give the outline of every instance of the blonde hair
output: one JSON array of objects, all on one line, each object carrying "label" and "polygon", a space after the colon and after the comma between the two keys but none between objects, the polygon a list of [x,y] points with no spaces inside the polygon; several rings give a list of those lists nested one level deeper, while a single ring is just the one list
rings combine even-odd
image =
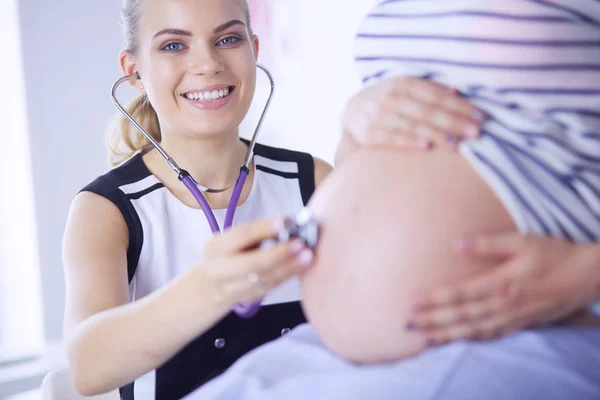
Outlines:
[{"label": "blonde hair", "polygon": [[[112,166],[116,166],[129,158],[138,151],[146,147],[151,143],[137,130],[133,124],[118,111],[110,121],[107,136],[107,142],[110,154],[109,161]],[[137,56],[139,49],[139,34],[143,0],[123,0],[121,11],[121,23],[123,31],[125,51]],[[157,142],[161,142],[161,134],[158,116],[146,94],[141,94],[124,108]],[[250,14],[247,0],[237,0],[244,9],[250,36],[253,36],[250,24]]]}]

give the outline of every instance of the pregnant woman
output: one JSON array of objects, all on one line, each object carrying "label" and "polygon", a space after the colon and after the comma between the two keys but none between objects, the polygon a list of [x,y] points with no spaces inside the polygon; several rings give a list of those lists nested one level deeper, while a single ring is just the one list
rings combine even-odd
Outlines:
[{"label": "pregnant woman", "polygon": [[[446,284],[457,283],[494,270],[506,260],[502,258],[465,258],[454,250],[455,239],[464,235],[514,231],[526,236],[561,238],[584,246],[597,242],[600,235],[600,85],[600,5],[595,1],[547,1],[509,0],[501,1],[382,1],[367,19],[358,36],[358,67],[366,83],[392,84],[385,78],[412,77],[430,80],[455,89],[485,113],[485,122],[478,128],[481,115],[464,108],[464,137],[454,153],[439,145],[426,152],[397,152],[388,144],[366,147],[345,140],[339,151],[340,166],[323,184],[308,205],[323,225],[315,268],[303,275],[303,305],[312,327],[301,327],[287,337],[242,359],[228,374],[207,388],[206,395],[241,398],[396,398],[424,399],[445,398],[574,398],[591,399],[599,397],[600,331],[591,315],[582,311],[568,324],[530,330],[489,342],[462,342],[422,352],[436,341],[406,329],[413,310],[412,294]],[[386,106],[398,110],[398,128],[421,138],[438,137],[448,115],[442,107],[455,95],[448,91],[448,99],[431,99],[442,106],[432,114],[430,125],[411,126],[409,115],[423,105],[422,92],[390,98]],[[597,246],[590,246],[586,257],[561,266],[579,277],[585,264],[590,282],[582,296],[590,302],[598,299],[599,270],[597,263]],[[357,97],[363,113],[371,107],[364,94]],[[518,300],[519,287],[507,286],[505,291]],[[441,132],[452,143],[458,138],[453,132]],[[484,307],[472,313],[490,312]],[[392,111],[383,115],[393,120]],[[421,148],[430,144],[420,140]]]}]

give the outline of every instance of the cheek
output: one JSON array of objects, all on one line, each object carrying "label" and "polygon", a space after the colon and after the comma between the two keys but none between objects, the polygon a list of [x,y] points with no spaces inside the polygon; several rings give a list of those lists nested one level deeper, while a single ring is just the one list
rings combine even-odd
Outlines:
[{"label": "cheek", "polygon": [[[241,76],[243,83],[244,97],[248,97],[252,98],[254,94],[257,82],[257,67],[253,62],[249,62],[246,58],[242,58],[239,63],[240,65],[238,69],[240,78]],[[262,76],[260,81],[263,81]]]},{"label": "cheek", "polygon": [[159,103],[168,103],[174,95],[175,89],[180,79],[180,75],[178,71],[172,63],[167,62],[160,60],[154,60],[150,65],[146,79],[150,81],[148,93],[152,102],[157,105],[157,108],[161,108],[168,105],[166,104],[163,105]]}]

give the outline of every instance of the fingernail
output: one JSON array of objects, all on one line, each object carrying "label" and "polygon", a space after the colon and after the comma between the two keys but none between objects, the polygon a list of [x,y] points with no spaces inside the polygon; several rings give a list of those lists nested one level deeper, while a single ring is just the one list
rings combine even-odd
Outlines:
[{"label": "fingernail", "polygon": [[462,251],[469,251],[473,250],[475,246],[473,237],[465,237],[460,239],[456,242],[456,246],[457,250]]},{"label": "fingernail", "polygon": [[454,88],[450,88],[449,91],[452,95],[459,95],[460,93],[460,91],[458,89]]},{"label": "fingernail", "polygon": [[410,307],[413,312],[417,312],[421,310],[422,307],[421,306],[420,302],[415,301],[415,302],[412,303]]},{"label": "fingernail", "polygon": [[471,115],[473,119],[478,120],[476,121],[482,122],[486,120],[487,118],[486,114],[481,111],[476,109],[476,110],[473,111]]},{"label": "fingernail", "polygon": [[283,227],[283,221],[280,219],[276,219],[272,221],[271,225],[274,231],[279,232]]},{"label": "fingernail", "polygon": [[304,243],[299,239],[293,239],[288,245],[288,250],[291,255],[297,255],[304,249],[305,249]]},{"label": "fingernail", "polygon": [[459,140],[459,138],[451,134],[446,134],[445,139],[446,143],[450,145],[455,146],[458,144]]},{"label": "fingernail", "polygon": [[432,143],[430,140],[423,138],[419,138],[421,139],[418,139],[416,144],[418,149],[426,150],[432,147]]},{"label": "fingernail", "polygon": [[306,267],[310,266],[312,262],[314,257],[313,252],[309,249],[305,249],[298,254],[296,258],[297,261],[301,266]]},{"label": "fingernail", "polygon": [[469,138],[474,139],[478,138],[480,134],[480,131],[478,126],[474,124],[469,124],[465,127],[464,132],[465,136]]},{"label": "fingernail", "polygon": [[417,327],[416,323],[413,321],[409,321],[405,326],[407,330],[412,331],[416,329]]},{"label": "fingernail", "polygon": [[432,347],[436,344],[436,340],[433,338],[428,338],[425,343],[426,347]]}]

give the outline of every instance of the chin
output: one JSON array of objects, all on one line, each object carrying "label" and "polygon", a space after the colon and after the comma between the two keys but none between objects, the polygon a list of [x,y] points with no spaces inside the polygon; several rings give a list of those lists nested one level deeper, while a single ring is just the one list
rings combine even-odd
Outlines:
[{"label": "chin", "polygon": [[237,135],[239,125],[233,124],[211,124],[213,125],[202,123],[204,124],[190,124],[189,126],[183,127],[178,131],[183,132],[187,132],[183,135],[190,138],[199,139],[209,139],[226,136],[227,135]]}]

